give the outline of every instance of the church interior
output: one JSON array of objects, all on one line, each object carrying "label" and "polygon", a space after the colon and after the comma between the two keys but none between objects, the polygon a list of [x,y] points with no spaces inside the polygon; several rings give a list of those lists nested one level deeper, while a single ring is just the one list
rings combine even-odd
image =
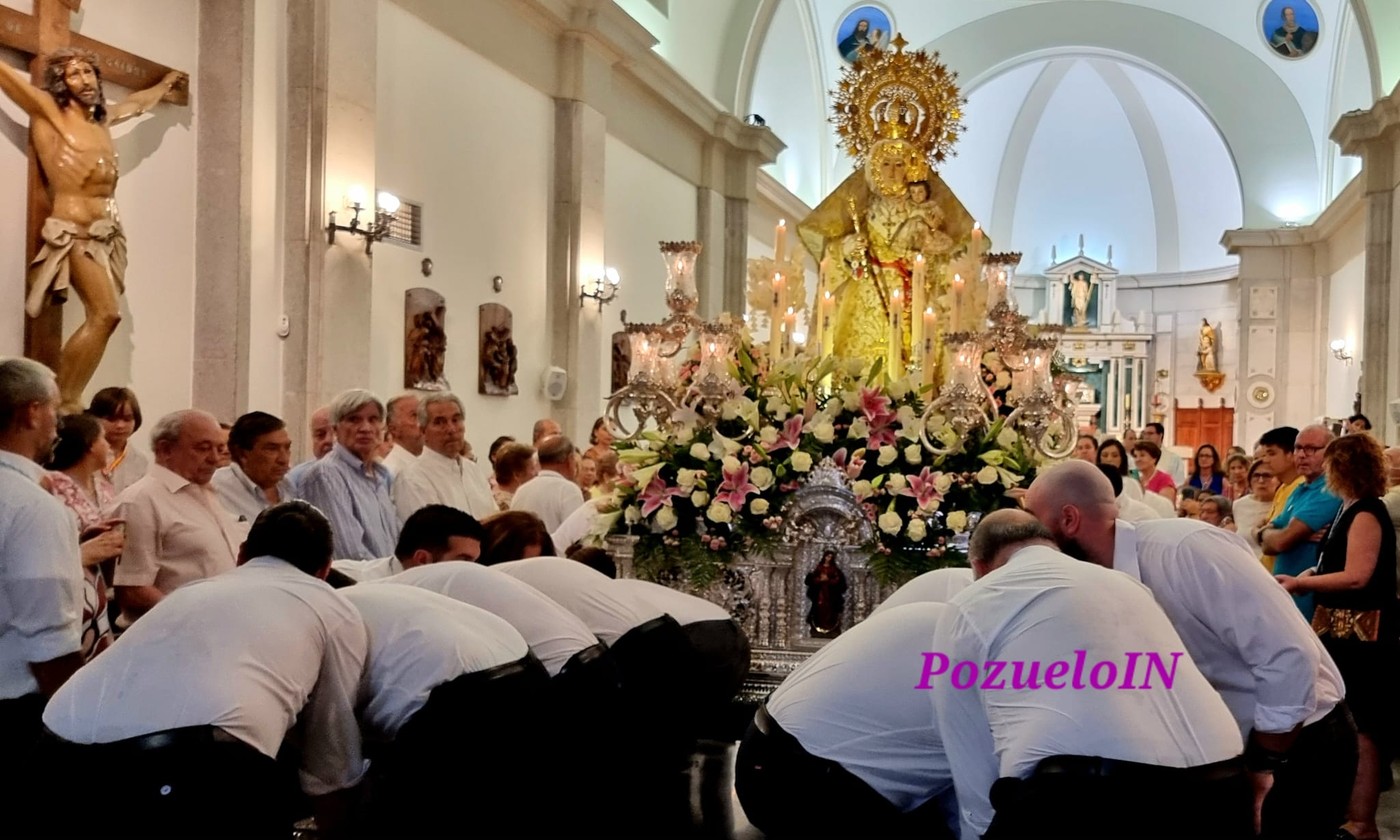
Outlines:
[{"label": "church interior", "polygon": [[[210,416],[224,428],[223,451],[286,430],[282,462],[198,573],[166,574],[164,532],[143,550],[163,571],[122,576],[138,533],[135,488],[152,474],[115,481],[121,456],[98,469],[116,484],[83,538],[123,531],[127,555],[118,550],[82,567],[110,638],[86,654],[139,656],[141,622],[171,621],[182,581],[254,569],[250,530],[273,531],[262,514],[299,498],[324,511],[335,530],[332,575],[358,580],[413,573],[404,543],[419,512],[446,504],[485,523],[478,549],[485,556],[515,541],[537,555],[595,552],[613,577],[648,577],[715,604],[670,603],[668,594],[632,594],[657,612],[606,634],[578,607],[579,633],[616,653],[626,702],[640,721],[690,738],[683,761],[638,742],[620,751],[666,768],[664,784],[631,767],[619,781],[643,791],[609,807],[592,830],[641,836],[803,836],[824,824],[775,816],[790,796],[841,796],[832,836],[1034,837],[1016,815],[1055,811],[959,775],[971,746],[942,732],[953,767],[932,797],[915,772],[926,744],[911,734],[881,769],[881,738],[834,714],[849,740],[816,749],[799,726],[814,663],[853,668],[842,656],[906,656],[911,687],[952,612],[878,619],[903,584],[959,567],[971,589],[923,599],[967,607],[1008,594],[978,590],[1009,573],[1031,574],[1007,545],[1081,546],[1044,511],[1050,493],[1109,476],[1121,532],[1130,508],[1150,520],[1198,520],[1231,533],[1265,611],[1297,603],[1318,686],[1346,681],[1347,691],[1309,687],[1301,731],[1336,723],[1350,705],[1358,735],[1340,802],[1323,833],[1290,834],[1263,804],[1256,834],[1226,829],[1212,789],[1170,776],[1228,836],[1400,838],[1400,795],[1390,791],[1394,738],[1371,710],[1400,665],[1400,603],[1375,608],[1386,658],[1335,652],[1303,587],[1351,561],[1345,527],[1379,520],[1357,592],[1396,583],[1395,527],[1400,524],[1400,2],[1394,0],[0,0],[0,360],[32,358],[55,370],[61,414],[135,415],[123,445],[178,482],[209,484],[175,468],[191,428]],[[745,659],[721,711],[678,700],[689,677],[647,668],[675,640],[652,626],[735,624]],[[1184,724],[1194,738],[1225,715],[1222,749],[1163,761],[1171,768],[1282,765],[1291,741],[1262,725],[1284,702],[1257,711],[1236,738],[1234,699],[1178,628],[1213,706]],[[44,711],[45,733],[85,747],[149,733],[88,717],[77,694],[97,690],[105,673],[81,667]],[[516,447],[520,486],[568,474],[571,507],[540,501],[537,536],[509,515],[516,484],[497,447]],[[1397,516],[1359,519],[1348,492],[1330,489],[1346,457],[1379,459],[1376,493]],[[378,489],[305,490],[354,448],[357,416],[377,407],[375,454],[346,468]],[[931,726],[959,713],[965,694],[986,700],[1001,763],[986,782],[1008,782],[994,691],[921,692]],[[18,736],[21,713],[5,706],[50,692],[39,670],[0,677],[0,740]],[[56,90],[85,103],[69,72],[94,63],[106,114],[73,131]],[[458,409],[445,465],[406,465],[436,451],[430,419],[449,400]],[[1294,485],[1338,494],[1327,514],[1296,513],[1276,494]],[[31,434],[15,414],[29,401],[0,393],[0,451]],[[692,386],[657,394],[671,355],[695,348]],[[21,504],[0,497],[0,567],[20,556],[13,537]],[[493,740],[508,777],[546,786],[545,801],[570,782],[532,775]],[[299,837],[348,835],[334,808],[299,823]],[[752,793],[735,792],[747,757],[792,769],[786,780],[751,775]],[[837,509],[801,494],[821,476],[839,485]],[[1316,590],[1326,616],[1370,610]],[[810,377],[810,388],[774,401],[779,376]],[[494,696],[480,702],[528,728],[521,707]],[[333,505],[344,499],[360,543],[344,540]],[[303,793],[345,792],[302,767]],[[608,786],[558,797],[588,810]],[[77,48],[45,88],[47,56]],[[568,822],[529,822],[530,831],[568,836]],[[562,673],[518,624],[553,683]],[[582,455],[591,479],[550,465]],[[1150,579],[1145,547],[1139,579],[1178,622]],[[577,612],[523,569],[513,576]],[[735,643],[690,633],[697,652]],[[823,422],[869,447],[822,438]],[[191,719],[157,729],[238,727]],[[1087,478],[1056,462],[1108,465]],[[1004,380],[982,352],[1000,348]],[[619,710],[587,707],[615,727]]]}]

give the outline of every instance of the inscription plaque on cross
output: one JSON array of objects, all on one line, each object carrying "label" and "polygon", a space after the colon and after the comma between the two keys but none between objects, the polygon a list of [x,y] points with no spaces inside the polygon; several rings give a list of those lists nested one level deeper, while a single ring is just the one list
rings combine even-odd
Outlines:
[{"label": "inscription plaque on cross", "polygon": [[[71,16],[79,10],[81,0],[35,0],[32,16],[0,5],[0,45],[30,56],[30,85],[8,67],[0,66],[0,88],[29,114],[26,268],[39,257],[41,264],[28,274],[25,354],[56,369],[65,406],[77,408],[81,394],[101,358],[118,317],[115,311],[125,265],[125,243],[112,199],[118,174],[108,127],[139,115],[160,102],[188,105],[187,75],[70,30]],[[85,321],[66,345],[62,344],[62,299],[70,282],[85,306]],[[79,54],[62,63],[57,82],[62,96],[49,90],[49,56],[65,48],[85,51],[96,65],[84,70],[90,59]],[[138,92],[111,106],[101,100],[101,82],[111,82]],[[33,288],[38,277],[46,288]]]}]

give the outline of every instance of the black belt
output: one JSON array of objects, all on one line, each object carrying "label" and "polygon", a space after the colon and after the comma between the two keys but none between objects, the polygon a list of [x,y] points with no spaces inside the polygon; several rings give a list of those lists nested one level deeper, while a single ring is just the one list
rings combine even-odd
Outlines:
[{"label": "black belt", "polygon": [[668,614],[663,615],[651,620],[645,622],[632,628],[623,635],[626,636],[635,634],[639,635],[675,623],[675,619]]},{"label": "black belt", "polygon": [[473,683],[488,682],[512,677],[534,671],[542,667],[536,657],[532,654],[527,654],[526,656],[518,660],[464,675],[458,679]]},{"label": "black belt", "polygon": [[1155,779],[1186,779],[1209,782],[1244,776],[1246,772],[1242,757],[1191,767],[1169,767],[1122,760],[1090,756],[1074,756],[1058,755],[1042,759],[1032,772],[1031,777],[1054,775],[1093,778],[1127,778],[1148,781]]},{"label": "black belt", "polygon": [[[252,745],[216,726],[208,725],[164,730],[117,741],[87,745],[75,744],[75,746],[90,746],[112,751],[140,752],[162,750],[174,747],[205,746],[217,743],[239,745],[256,750]],[[65,743],[71,743],[54,734],[56,739]]]},{"label": "black belt", "polygon": [[608,648],[606,644],[601,641],[593,645],[580,649],[567,660],[561,669],[561,673],[567,672],[573,669],[587,666],[596,662],[606,656]]}]

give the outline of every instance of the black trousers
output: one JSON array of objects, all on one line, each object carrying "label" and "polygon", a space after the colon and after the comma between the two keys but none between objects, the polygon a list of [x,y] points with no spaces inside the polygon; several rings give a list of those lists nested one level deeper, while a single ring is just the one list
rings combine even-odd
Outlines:
[{"label": "black trousers", "polygon": [[50,806],[66,801],[65,790],[50,783],[56,777],[46,763],[53,760],[52,750],[46,748],[42,718],[47,699],[39,694],[30,694],[16,698],[0,700],[0,748],[5,756],[13,756],[19,761],[9,775],[7,799],[25,805],[9,810],[13,821],[9,828],[18,836],[35,836],[52,824],[55,813]]},{"label": "black trousers", "polygon": [[695,737],[696,686],[697,682],[694,650],[678,623],[668,614],[633,628],[617,640],[609,649],[618,667],[622,703],[625,710],[624,737],[631,749],[638,774],[645,776],[658,769],[677,769],[688,764]]},{"label": "black trousers", "polygon": [[410,836],[433,837],[461,833],[468,828],[477,836],[520,836],[538,832],[540,778],[550,765],[541,736],[541,723],[550,681],[544,666],[532,654],[516,662],[458,677],[433,689],[425,705],[400,728],[394,740],[380,751],[366,823],[369,836]]},{"label": "black trousers", "polygon": [[735,789],[748,820],[768,837],[911,837],[933,840],[952,837],[941,809],[920,807],[907,815],[837,762],[813,756],[790,734],[783,730],[761,706],[738,749],[735,771]]},{"label": "black trousers", "polygon": [[1193,768],[1173,768],[1081,756],[1054,756],[1041,761],[1028,779],[999,778],[989,793],[996,814],[983,840],[1017,840],[1021,838],[1159,838],[1173,840],[1180,838],[1254,838],[1251,783],[1241,758]]},{"label": "black trousers", "polygon": [[294,804],[298,794],[295,774],[255,748],[210,725],[169,730],[111,743],[90,745],[72,744],[53,737],[52,754],[67,777],[91,771],[100,774],[101,802],[116,805],[123,816],[114,817],[110,807],[76,807],[54,812],[47,836],[188,838],[192,837],[287,838],[292,830]]},{"label": "black trousers", "polygon": [[1302,729],[1289,752],[1286,766],[1275,772],[1273,786],[1264,802],[1262,825],[1264,838],[1329,838],[1345,820],[1358,762],[1356,728],[1346,703],[1342,702],[1325,717]]},{"label": "black trousers", "polygon": [[696,680],[699,693],[698,702],[705,707],[724,706],[737,694],[749,670],[751,659],[750,643],[739,624],[732,619],[694,622],[681,628],[690,643],[696,656]]}]

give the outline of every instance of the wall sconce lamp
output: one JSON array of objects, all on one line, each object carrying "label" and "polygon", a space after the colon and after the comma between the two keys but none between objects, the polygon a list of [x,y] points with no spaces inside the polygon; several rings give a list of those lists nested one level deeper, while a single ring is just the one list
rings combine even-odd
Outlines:
[{"label": "wall sconce lamp", "polygon": [[587,300],[592,300],[596,302],[600,313],[605,304],[611,301],[616,295],[620,286],[620,277],[616,269],[611,267],[604,269],[596,269],[582,281],[580,295],[580,307],[582,308]]},{"label": "wall sconce lamp", "polygon": [[331,211],[326,229],[328,244],[334,244],[336,232],[342,231],[365,238],[365,254],[371,255],[373,243],[382,240],[388,233],[393,219],[400,205],[399,199],[390,193],[382,191],[377,194],[373,221],[361,227],[360,213],[368,209],[368,198],[365,188],[359,185],[352,185],[347,191],[346,202],[353,215],[349,225],[336,224],[336,211]]},{"label": "wall sconce lamp", "polygon": [[1334,339],[1329,345],[1333,355],[1338,360],[1350,364],[1354,356],[1348,349],[1347,341],[1344,339]]}]

